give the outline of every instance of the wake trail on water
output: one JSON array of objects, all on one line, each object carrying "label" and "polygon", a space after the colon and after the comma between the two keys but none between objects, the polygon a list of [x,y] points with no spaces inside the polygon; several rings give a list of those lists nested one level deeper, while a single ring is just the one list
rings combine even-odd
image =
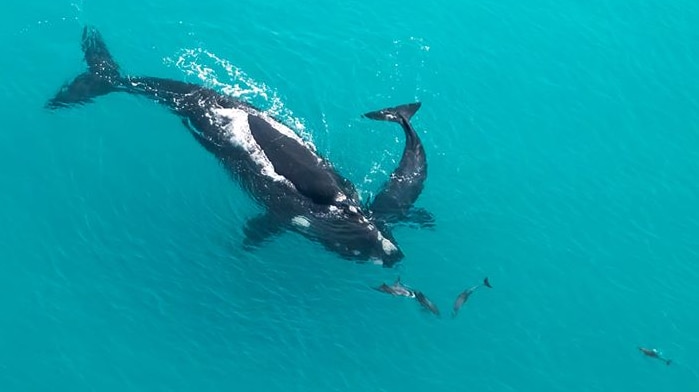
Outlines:
[{"label": "wake trail on water", "polygon": [[207,87],[254,105],[269,115],[277,119],[297,132],[301,138],[315,149],[311,134],[307,131],[304,121],[287,108],[277,92],[266,84],[255,80],[232,62],[208,50],[201,48],[187,48],[182,50],[173,58],[164,58],[165,65],[173,66],[189,76],[195,76]]}]

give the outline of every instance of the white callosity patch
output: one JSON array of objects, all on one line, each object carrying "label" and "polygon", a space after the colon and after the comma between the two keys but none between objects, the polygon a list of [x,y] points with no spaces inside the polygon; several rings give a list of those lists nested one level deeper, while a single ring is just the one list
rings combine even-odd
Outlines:
[{"label": "white callosity patch", "polygon": [[280,181],[293,188],[295,187],[288,179],[276,172],[271,162],[263,150],[255,140],[250,129],[248,118],[249,114],[244,110],[232,108],[214,108],[212,110],[216,118],[223,126],[226,138],[233,144],[242,148],[247,152],[255,163],[260,167],[262,174],[268,176],[276,181]]},{"label": "white callosity patch", "polygon": [[381,242],[382,248],[387,255],[389,255],[397,251],[397,247],[389,240],[384,237],[381,233],[382,232],[377,231],[377,239]]},{"label": "white callosity patch", "polygon": [[309,219],[303,216],[295,216],[292,220],[292,224],[296,226],[306,228],[310,227],[311,223],[310,223]]}]

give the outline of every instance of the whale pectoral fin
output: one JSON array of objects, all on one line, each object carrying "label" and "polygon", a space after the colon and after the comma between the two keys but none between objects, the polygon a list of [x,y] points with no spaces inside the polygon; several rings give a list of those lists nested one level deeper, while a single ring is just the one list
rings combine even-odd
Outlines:
[{"label": "whale pectoral fin", "polygon": [[275,217],[267,213],[264,213],[248,220],[244,226],[243,231],[245,235],[243,242],[243,247],[248,250],[252,250],[261,246],[265,242],[269,241],[273,237],[283,232],[283,227],[280,221]]},{"label": "whale pectoral fin", "polygon": [[406,219],[410,222],[420,227],[424,228],[435,227],[435,220],[434,215],[425,209],[421,208],[412,208],[408,213]]},{"label": "whale pectoral fin", "polygon": [[432,228],[436,225],[434,215],[425,209],[421,208],[411,208],[406,211],[398,209],[396,210],[376,211],[372,211],[373,216],[376,221],[388,226],[399,225],[404,225],[421,228]]}]

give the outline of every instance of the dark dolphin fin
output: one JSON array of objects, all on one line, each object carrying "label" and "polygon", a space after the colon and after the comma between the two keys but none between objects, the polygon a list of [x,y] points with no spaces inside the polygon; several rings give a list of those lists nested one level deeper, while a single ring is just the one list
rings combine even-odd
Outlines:
[{"label": "dark dolphin fin", "polygon": [[489,278],[487,277],[485,277],[483,283],[486,287],[491,288],[492,288],[491,283],[490,285]]},{"label": "dark dolphin fin", "polygon": [[252,250],[261,246],[264,242],[268,241],[273,237],[283,232],[283,226],[279,219],[268,213],[264,213],[248,220],[244,225],[243,229],[245,236],[243,243],[244,248],[248,250]]},{"label": "dark dolphin fin", "polygon": [[421,194],[427,175],[427,165],[425,152],[420,139],[409,121],[421,106],[420,101],[367,113],[362,116],[375,120],[395,122],[401,125],[405,135],[406,141],[403,153],[397,168],[392,172],[389,179],[382,186],[381,190],[368,204],[368,208],[376,219],[391,224],[403,222],[415,224],[420,227],[429,227],[434,226],[434,216],[424,209],[414,209],[413,205]]},{"label": "dark dolphin fin", "polygon": [[119,72],[119,67],[110,54],[99,32],[93,27],[85,26],[82,35],[82,49],[84,53],[84,57],[88,67],[87,71],[79,75],[72,81],[62,86],[55,96],[47,102],[46,107],[52,109],[91,102],[93,98],[115,91],[124,83]]}]

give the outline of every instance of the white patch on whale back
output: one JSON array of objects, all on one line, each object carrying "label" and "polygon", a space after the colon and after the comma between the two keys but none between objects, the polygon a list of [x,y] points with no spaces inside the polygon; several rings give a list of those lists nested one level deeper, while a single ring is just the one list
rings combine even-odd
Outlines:
[{"label": "white patch on whale back", "polygon": [[226,138],[233,144],[244,149],[250,156],[255,163],[260,167],[262,174],[267,176],[276,181],[280,181],[293,188],[295,187],[288,179],[276,172],[271,162],[263,150],[255,140],[251,132],[248,120],[249,114],[244,110],[232,108],[213,108],[212,111],[219,121],[223,124],[223,128]]},{"label": "white patch on whale back", "polygon": [[307,217],[301,216],[295,216],[291,221],[293,225],[301,227],[306,228],[310,227],[311,224]]},{"label": "white patch on whale back", "polygon": [[389,240],[384,237],[381,233],[382,232],[377,231],[377,238],[381,243],[382,248],[384,252],[388,255],[389,255],[397,251],[397,247]]}]

